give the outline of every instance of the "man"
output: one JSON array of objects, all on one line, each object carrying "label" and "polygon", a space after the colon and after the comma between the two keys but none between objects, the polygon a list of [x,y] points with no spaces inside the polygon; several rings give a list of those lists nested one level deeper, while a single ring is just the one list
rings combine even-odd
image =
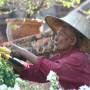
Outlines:
[{"label": "man", "polygon": [[43,57],[39,57],[28,51],[22,48],[15,45],[13,45],[19,54],[23,55],[26,58],[31,62],[33,63],[33,65],[25,63],[26,62],[18,62],[23,64],[21,65],[24,65],[24,67],[22,67],[14,63],[13,60],[9,60],[13,63],[15,69],[17,70],[20,75],[21,78],[32,81],[44,83],[45,82],[47,82],[46,79],[47,76],[50,71],[51,70],[52,70],[58,74],[60,83],[65,90],[70,89],[78,89],[79,87],[80,86],[86,84],[86,85],[90,85],[90,60],[89,60],[87,55],[86,54],[87,52],[90,53],[90,30],[89,28],[90,24],[87,19],[78,12],[74,12],[76,11],[70,13],[65,17],[60,19],[55,17],[49,16],[48,15],[45,19],[49,26],[51,27],[55,34],[54,41],[55,45],[56,45],[58,50],[55,55],[54,55],[48,59],[47,59]]}]

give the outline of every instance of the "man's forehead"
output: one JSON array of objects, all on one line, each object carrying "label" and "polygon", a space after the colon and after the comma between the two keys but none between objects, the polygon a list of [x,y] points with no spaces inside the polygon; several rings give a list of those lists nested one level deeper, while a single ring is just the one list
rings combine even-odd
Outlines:
[{"label": "man's forehead", "polygon": [[64,33],[70,36],[74,35],[73,28],[67,25],[64,25],[62,26],[58,29],[57,34],[60,33]]},{"label": "man's forehead", "polygon": [[63,33],[67,33],[69,35],[70,34],[74,34],[73,29],[73,27],[68,24],[64,23],[60,24],[62,25],[59,24],[54,28],[56,32],[55,33],[57,34],[61,32]]},{"label": "man's forehead", "polygon": [[62,28],[71,28],[72,30],[72,26],[68,25],[70,24],[63,23],[61,27]]},{"label": "man's forehead", "polygon": [[59,27],[57,32],[67,32],[71,30],[69,30],[70,28],[66,26],[62,26],[60,27]]}]

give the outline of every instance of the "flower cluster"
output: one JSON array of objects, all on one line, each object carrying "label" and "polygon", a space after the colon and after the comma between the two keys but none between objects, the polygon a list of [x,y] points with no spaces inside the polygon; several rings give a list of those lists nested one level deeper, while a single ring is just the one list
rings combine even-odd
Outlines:
[{"label": "flower cluster", "polygon": [[90,86],[84,85],[80,87],[79,90],[90,90]]},{"label": "flower cluster", "polygon": [[[58,77],[56,73],[52,71],[50,71],[47,77],[47,80],[49,80],[51,84],[50,86],[50,90],[64,90],[63,87],[61,87],[57,78]],[[79,90],[90,90],[90,86],[84,85],[80,87],[79,86]],[[75,90],[74,88],[73,90]]]},{"label": "flower cluster", "polygon": [[[59,85],[58,77],[56,73],[52,71],[51,70],[47,77],[47,80],[49,80],[51,84],[50,86],[50,90],[57,90],[62,87]],[[62,88],[62,90],[63,90],[63,89]]]}]

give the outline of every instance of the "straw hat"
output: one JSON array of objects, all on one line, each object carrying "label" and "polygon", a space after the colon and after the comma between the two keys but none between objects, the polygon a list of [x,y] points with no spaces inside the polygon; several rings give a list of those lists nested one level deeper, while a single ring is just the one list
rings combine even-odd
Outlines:
[{"label": "straw hat", "polygon": [[90,53],[90,24],[89,20],[86,19],[85,16],[84,16],[80,13],[77,11],[73,11],[69,13],[69,14],[62,18],[59,18],[51,16],[46,16],[45,20],[46,20],[47,23],[55,33],[58,29],[59,27],[60,29],[60,25],[61,27],[63,23],[65,23],[71,26],[77,30],[78,31],[85,36],[85,38],[83,42],[83,44],[81,48],[81,50],[85,51],[86,52]]}]

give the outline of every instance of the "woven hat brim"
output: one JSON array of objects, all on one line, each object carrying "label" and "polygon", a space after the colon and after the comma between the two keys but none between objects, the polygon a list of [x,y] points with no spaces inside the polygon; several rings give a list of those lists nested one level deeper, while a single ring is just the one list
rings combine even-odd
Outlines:
[{"label": "woven hat brim", "polygon": [[62,22],[64,21],[60,19],[55,17],[49,16],[48,15],[45,19],[45,20],[51,29],[55,32],[57,32],[60,27],[60,25],[61,27],[63,23],[64,23],[66,22]]}]

